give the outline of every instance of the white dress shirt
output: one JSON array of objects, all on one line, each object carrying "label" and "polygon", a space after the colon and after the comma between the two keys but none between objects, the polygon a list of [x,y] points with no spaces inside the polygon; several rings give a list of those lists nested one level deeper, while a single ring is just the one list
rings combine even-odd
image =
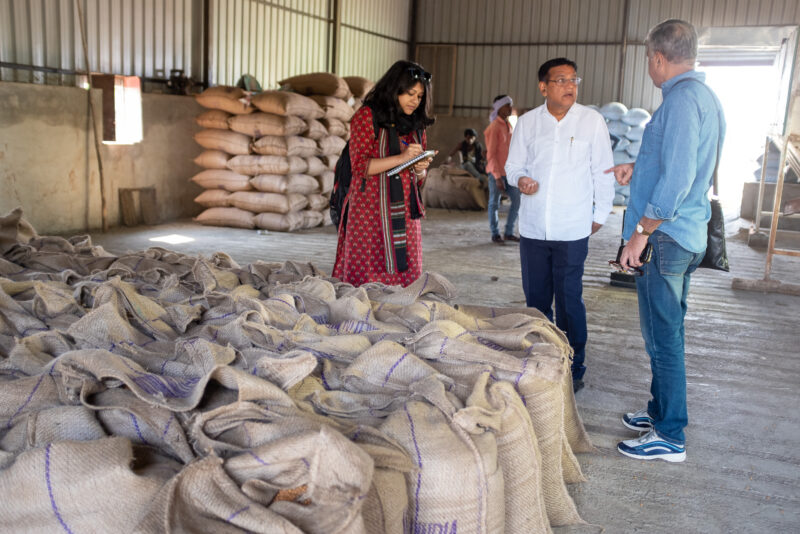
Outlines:
[{"label": "white dress shirt", "polygon": [[591,108],[574,103],[561,121],[557,121],[544,104],[530,111],[519,118],[513,133],[505,169],[509,184],[516,187],[520,178],[526,176],[539,182],[539,190],[533,195],[521,194],[519,230],[521,236],[532,239],[562,241],[580,240],[591,234],[592,222],[604,224],[611,210],[614,196],[614,176],[603,172],[614,165],[609,133],[604,118]]}]

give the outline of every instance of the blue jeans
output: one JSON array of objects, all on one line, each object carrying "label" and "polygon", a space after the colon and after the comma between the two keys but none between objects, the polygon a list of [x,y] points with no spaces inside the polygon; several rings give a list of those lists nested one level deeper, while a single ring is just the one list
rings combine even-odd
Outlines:
[{"label": "blue jeans", "polygon": [[[499,220],[498,209],[502,192],[497,186],[493,175],[489,173],[488,185],[489,189],[488,214],[490,229],[492,236],[499,235]],[[511,201],[511,205],[507,217],[504,235],[509,236],[514,235],[514,229],[518,215],[520,203],[520,193],[518,188],[510,186],[504,175],[502,179],[505,187],[505,191]]]},{"label": "blue jeans", "polygon": [[651,390],[651,399],[648,404],[648,414],[654,419],[654,427],[662,437],[679,444],[685,444],[684,429],[688,423],[684,353],[684,319],[687,309],[687,299],[691,273],[695,271],[705,253],[695,253],[684,249],[665,233],[657,231],[648,240],[654,245],[651,261],[643,266],[644,275],[636,277],[641,331],[645,342],[645,348],[650,358],[652,375]]},{"label": "blue jeans", "polygon": [[472,162],[468,161],[461,164],[461,168],[467,171],[482,184],[485,182],[485,179]]},{"label": "blue jeans", "polygon": [[582,280],[584,265],[588,252],[589,237],[573,241],[557,241],[520,238],[520,251],[522,282],[527,306],[535,308],[544,313],[551,322],[553,318],[552,304],[555,296],[555,304],[556,326],[566,333],[569,342],[574,351],[574,357],[572,363],[572,374],[574,379],[581,379],[586,371],[584,363],[587,338],[587,328],[586,311],[582,295]]}]

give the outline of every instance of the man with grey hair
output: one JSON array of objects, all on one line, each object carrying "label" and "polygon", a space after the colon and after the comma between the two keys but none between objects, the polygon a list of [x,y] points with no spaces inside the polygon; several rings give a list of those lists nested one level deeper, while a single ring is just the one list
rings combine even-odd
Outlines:
[{"label": "man with grey hair", "polygon": [[[684,322],[691,273],[695,271],[704,256],[707,242],[707,225],[711,212],[708,194],[725,130],[725,122],[720,104],[715,94],[704,83],[705,75],[694,70],[697,48],[697,35],[692,24],[679,20],[667,20],[651,29],[646,40],[649,75],[655,86],[662,90],[663,101],[646,127],[636,164],[622,164],[608,169],[622,186],[631,183],[631,195],[624,221],[623,236],[628,241],[620,257],[621,268],[635,271],[639,307],[640,325],[652,371],[651,398],[646,408],[623,415],[622,421],[627,428],[648,433],[637,438],[620,442],[617,449],[624,455],[639,459],[660,459],[678,463],[686,459],[684,429],[688,423],[684,353]],[[649,261],[641,255],[649,242],[653,245]]]}]

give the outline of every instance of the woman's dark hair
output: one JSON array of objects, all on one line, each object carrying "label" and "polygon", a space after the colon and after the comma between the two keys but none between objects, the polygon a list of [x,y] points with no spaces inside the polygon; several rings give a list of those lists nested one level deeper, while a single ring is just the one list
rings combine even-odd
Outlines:
[{"label": "woman's dark hair", "polygon": [[409,61],[401,60],[394,63],[365,97],[364,104],[368,105],[376,115],[380,125],[388,125],[396,123],[399,114],[403,113],[398,107],[398,95],[408,91],[419,82],[424,86],[424,92],[421,103],[410,117],[412,122],[414,130],[425,129],[436,121],[431,115],[432,107],[432,86],[429,75],[419,64]]},{"label": "woman's dark hair", "polygon": [[477,137],[477,132],[475,129],[471,128],[468,128],[464,130],[464,135],[465,137],[470,136]]}]

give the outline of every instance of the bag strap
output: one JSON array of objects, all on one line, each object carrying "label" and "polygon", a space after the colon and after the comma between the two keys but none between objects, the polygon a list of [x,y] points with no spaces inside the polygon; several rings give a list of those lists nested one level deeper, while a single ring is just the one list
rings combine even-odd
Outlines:
[{"label": "bag strap", "polygon": [[675,83],[673,86],[674,87],[681,83],[689,81],[693,81],[699,84],[707,90],[715,103],[715,107],[717,108],[718,120],[718,134],[717,152],[714,169],[712,177],[712,192],[714,197],[718,197],[718,170],[721,157],[722,137],[722,111],[716,96],[706,84],[695,78],[685,78]]}]

